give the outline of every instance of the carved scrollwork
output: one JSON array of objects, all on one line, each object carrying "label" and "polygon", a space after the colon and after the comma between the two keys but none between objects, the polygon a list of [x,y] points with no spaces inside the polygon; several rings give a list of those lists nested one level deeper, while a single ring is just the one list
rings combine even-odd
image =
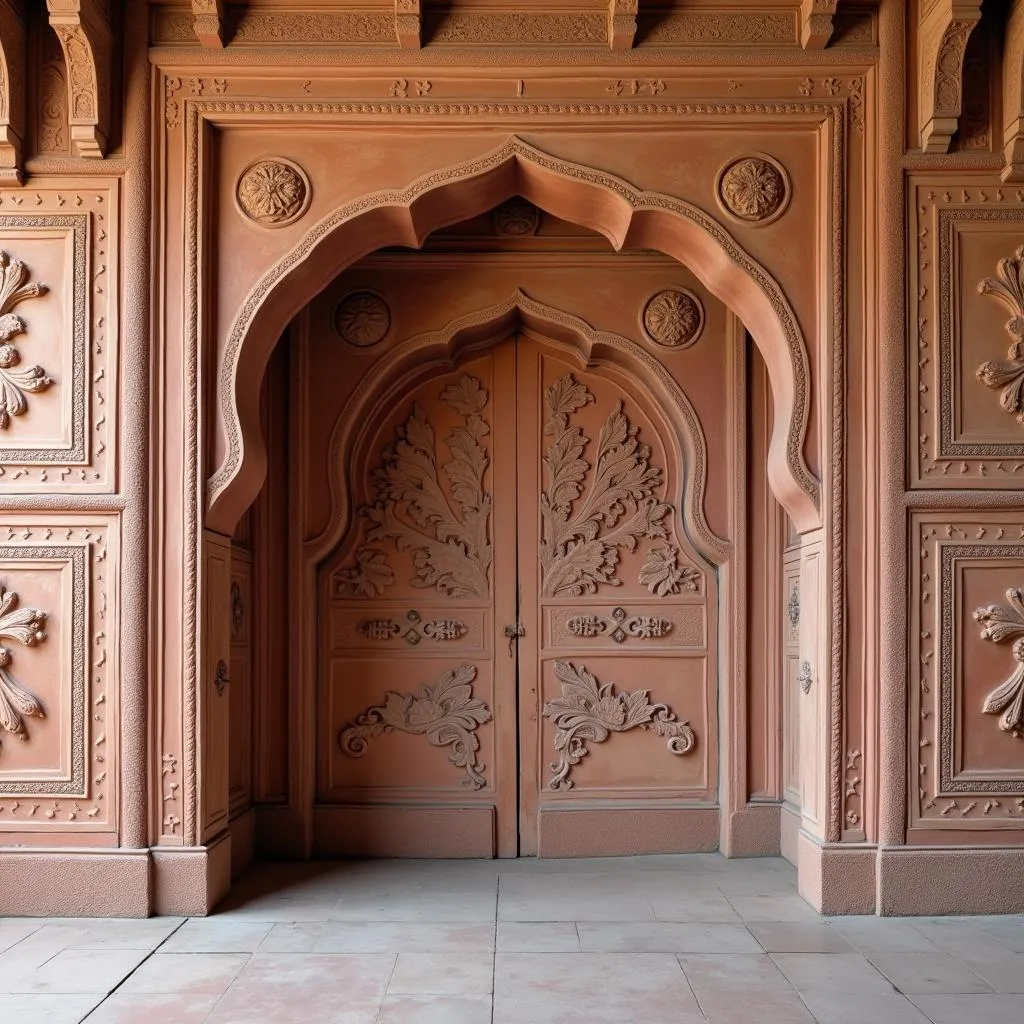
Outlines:
[{"label": "carved scrollwork", "polygon": [[[546,390],[545,401],[550,413],[543,432],[553,440],[544,457],[550,486],[541,493],[542,534],[540,556],[543,596],[576,596],[597,592],[599,584],[622,585],[617,573],[621,547],[632,552],[641,538],[667,540],[666,518],[673,507],[654,496],[662,482],[660,469],[650,466],[651,447],[637,440],[638,427],[630,423],[618,401],[600,432],[595,462],[588,487],[583,486],[592,464],[582,457],[590,440],[578,426],[570,426],[571,415],[595,400],[591,392],[567,373]],[[687,570],[678,568],[678,554],[672,546],[650,549],[648,564],[641,570],[640,581],[660,596],[686,588]]]},{"label": "carved scrollwork", "polygon": [[588,752],[587,742],[604,742],[612,732],[624,732],[634,728],[649,730],[668,738],[667,749],[675,755],[684,755],[693,750],[696,742],[695,734],[687,722],[680,722],[666,704],[651,704],[648,690],[638,690],[628,694],[614,692],[614,683],[600,684],[593,674],[582,665],[578,667],[569,662],[555,661],[554,672],[561,685],[562,695],[544,704],[543,715],[553,721],[556,727],[555,747],[560,759],[550,766],[554,774],[547,784],[551,790],[570,790],[574,785],[570,772]]},{"label": "carved scrollwork", "polygon": [[791,631],[795,631],[799,625],[800,615],[800,597],[799,588],[795,583],[791,587],[787,607],[787,615]]},{"label": "carved scrollwork", "polygon": [[417,404],[403,426],[398,427],[398,440],[384,448],[382,465],[375,474],[374,483],[379,495],[377,502],[361,511],[369,522],[364,545],[356,552],[356,565],[334,572],[333,595],[376,597],[394,582],[394,574],[383,551],[373,545],[390,540],[399,550],[413,550],[416,574],[410,582],[414,587],[433,587],[448,597],[487,597],[492,551],[489,536],[491,497],[483,486],[489,458],[482,441],[491,431],[483,415],[489,395],[475,377],[464,375],[444,389],[440,398],[463,417],[463,424],[452,429],[445,439],[450,457],[443,465],[438,463],[433,425]]},{"label": "carved scrollwork", "polygon": [[37,283],[26,284],[30,272],[22,261],[10,258],[6,252],[0,252],[0,430],[9,428],[12,417],[24,414],[29,406],[25,395],[43,391],[54,382],[39,365],[19,368],[20,355],[12,339],[26,331],[25,320],[11,311],[22,301],[44,295],[47,290],[45,285]]},{"label": "carved scrollwork", "polygon": [[594,614],[570,617],[566,624],[569,631],[574,637],[585,639],[600,637],[606,635],[616,643],[623,643],[630,637],[642,639],[662,638],[668,635],[673,627],[671,620],[655,616],[645,615],[629,615],[622,607],[615,607],[608,618]]},{"label": "carved scrollwork", "polygon": [[1005,326],[1012,340],[1009,347],[1006,361],[986,361],[976,371],[977,378],[988,387],[995,389],[1001,388],[1000,405],[1007,412],[1015,416],[1018,422],[1024,424],[1024,247],[1018,247],[1013,257],[1000,260],[997,265],[996,276],[983,279],[978,286],[979,293],[999,301],[1010,310],[1011,315]]},{"label": "carved scrollwork", "polygon": [[393,618],[384,618],[365,620],[359,624],[358,631],[364,638],[375,641],[389,641],[403,634],[405,640],[411,645],[416,645],[426,638],[438,643],[459,639],[468,632],[468,627],[461,620],[450,618],[432,619],[419,626],[421,617],[417,611],[413,610],[405,615],[410,625],[405,627]]},{"label": "carved scrollwork", "polygon": [[1002,730],[1019,738],[1024,736],[1024,591],[1017,588],[1007,589],[1006,598],[1009,606],[991,605],[977,609],[974,613],[974,619],[982,626],[981,637],[993,643],[1002,643],[1012,640],[1011,652],[1016,666],[1007,678],[987,695],[982,709],[985,714],[1001,714],[999,725]]},{"label": "carved scrollwork", "polygon": [[[40,699],[16,680],[10,672],[13,655],[7,647],[0,645],[0,728],[24,740],[28,739],[25,717],[45,718],[45,713]],[[25,646],[34,646],[47,638],[44,629],[46,616],[44,612],[36,609],[18,607],[18,595],[0,585],[0,640],[14,641]]]},{"label": "carved scrollwork", "polygon": [[383,705],[370,708],[339,733],[339,744],[342,752],[351,757],[361,757],[367,752],[369,739],[397,729],[412,735],[424,735],[433,746],[451,746],[449,759],[456,767],[465,769],[467,777],[463,784],[476,790],[486,786],[483,766],[476,757],[480,745],[475,730],[492,719],[491,711],[486,703],[472,696],[472,684],[477,671],[473,665],[465,664],[445,673],[435,685],[423,685],[418,696],[387,691]]},{"label": "carved scrollwork", "polygon": [[282,227],[292,223],[304,214],[311,199],[311,188],[305,172],[292,161],[277,157],[258,160],[248,166],[240,175],[236,188],[236,197],[239,208],[246,217],[256,223],[268,227]]},{"label": "carved scrollwork", "polygon": [[797,680],[804,694],[809,694],[813,681],[813,672],[812,667],[809,661],[803,660],[801,664]]},{"label": "carved scrollwork", "polygon": [[775,160],[762,156],[743,156],[732,161],[724,166],[718,175],[717,192],[720,202],[728,214],[745,223],[768,223],[782,215],[788,203],[790,191],[787,175],[781,165]]}]

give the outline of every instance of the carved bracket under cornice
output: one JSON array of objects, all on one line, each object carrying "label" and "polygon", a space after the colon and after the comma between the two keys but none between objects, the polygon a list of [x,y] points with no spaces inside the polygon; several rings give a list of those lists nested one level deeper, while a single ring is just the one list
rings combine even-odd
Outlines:
[{"label": "carved bracket under cornice", "polygon": [[69,119],[71,141],[73,154],[80,157],[101,158],[105,155],[109,134],[112,64],[112,47],[111,32],[102,0],[47,0],[50,24],[60,41],[68,71]]},{"label": "carved bracket under cornice", "polygon": [[981,17],[981,0],[924,0],[918,32],[918,121],[921,147],[925,152],[942,153],[948,152],[951,140],[957,129],[962,106],[964,56],[968,39]]},{"label": "carved bracket under cornice", "polygon": [[1002,109],[1003,113],[1003,139],[1005,162],[1001,177],[1004,182],[1024,182],[1024,0],[1014,0],[1008,13],[1004,36],[1002,79],[1003,85]]},{"label": "carved bracket under cornice", "polygon": [[223,19],[224,15],[224,5],[223,0],[192,0],[192,10],[194,18],[194,32],[201,45],[210,48],[223,48],[225,44]]},{"label": "carved bracket under cornice", "polygon": [[0,0],[0,185],[20,185],[23,180],[23,144],[25,132],[26,33],[23,3],[19,0]]},{"label": "carved bracket under cornice", "polygon": [[398,44],[403,49],[419,49],[422,45],[422,0],[394,0],[395,20],[395,28]]},{"label": "carved bracket under cornice", "polygon": [[632,49],[637,30],[637,17],[639,5],[639,0],[608,0],[608,36],[610,49],[614,51]]},{"label": "carved bracket under cornice", "polygon": [[800,13],[800,41],[803,49],[821,49],[827,46],[833,32],[833,20],[838,4],[838,0],[801,0]]}]

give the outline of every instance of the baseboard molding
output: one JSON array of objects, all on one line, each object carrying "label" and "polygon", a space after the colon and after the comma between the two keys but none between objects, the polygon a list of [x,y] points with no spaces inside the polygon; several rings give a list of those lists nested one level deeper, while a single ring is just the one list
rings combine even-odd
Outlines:
[{"label": "baseboard molding", "polygon": [[796,868],[798,860],[798,839],[801,828],[801,818],[800,809],[785,801],[780,808],[780,855]]},{"label": "baseboard molding", "polygon": [[722,837],[722,851],[725,856],[734,858],[780,856],[781,804],[764,802],[748,804],[740,810],[730,815]]},{"label": "baseboard molding", "polygon": [[237,878],[254,862],[256,853],[256,817],[254,809],[250,808],[229,821],[229,827],[231,834],[231,876],[232,880]]},{"label": "baseboard molding", "polygon": [[539,812],[539,856],[548,858],[620,856],[717,851],[720,841],[720,814],[717,808],[670,807],[646,808],[542,808]]},{"label": "baseboard molding", "polygon": [[802,897],[818,912],[827,915],[860,915],[876,913],[876,874],[877,852],[875,846],[848,844],[825,844],[802,829],[797,836],[797,857],[798,889]]},{"label": "baseboard molding", "polygon": [[314,813],[314,846],[317,856],[335,857],[488,858],[495,856],[494,806],[484,805],[460,807],[364,806],[318,806]]}]

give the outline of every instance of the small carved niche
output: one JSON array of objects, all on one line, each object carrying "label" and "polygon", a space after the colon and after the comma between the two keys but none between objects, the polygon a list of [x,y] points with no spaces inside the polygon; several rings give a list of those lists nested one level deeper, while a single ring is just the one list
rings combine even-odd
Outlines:
[{"label": "small carved niche", "polygon": [[965,51],[963,72],[962,109],[957,132],[953,140],[952,150],[962,152],[992,151],[995,85],[992,69],[999,65],[988,17],[984,8],[981,20],[969,37]]},{"label": "small carved niche", "polygon": [[30,77],[28,97],[29,111],[34,130],[35,153],[42,157],[70,155],[70,137],[68,107],[67,69],[62,49],[56,34],[47,24],[44,10],[42,17],[35,19],[32,28],[34,44],[32,50],[37,73]]}]

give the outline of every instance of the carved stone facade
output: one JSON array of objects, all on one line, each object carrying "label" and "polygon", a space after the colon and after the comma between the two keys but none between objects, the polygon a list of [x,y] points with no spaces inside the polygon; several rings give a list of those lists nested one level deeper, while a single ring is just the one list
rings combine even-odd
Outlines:
[{"label": "carved stone facade", "polygon": [[1019,514],[1024,468],[1024,4],[945,0],[820,0],[532,3],[381,2],[0,0],[0,913],[206,913],[253,858],[401,852],[436,856],[664,852],[782,853],[798,865],[800,890],[819,911],[898,914],[1022,910],[1020,886],[1001,884],[995,848],[1024,846],[1024,522]]}]

